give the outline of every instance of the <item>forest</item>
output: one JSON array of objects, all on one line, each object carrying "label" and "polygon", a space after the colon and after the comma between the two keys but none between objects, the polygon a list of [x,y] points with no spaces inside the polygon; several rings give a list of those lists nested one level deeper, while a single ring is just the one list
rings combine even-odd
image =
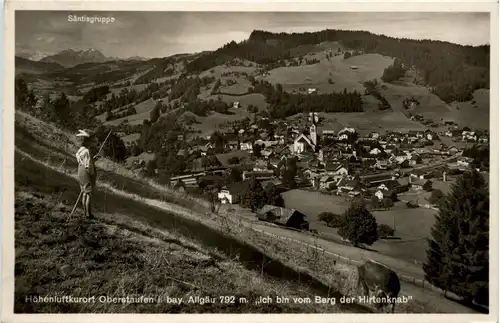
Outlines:
[{"label": "forest", "polygon": [[[490,45],[485,45],[476,47],[459,45],[440,41],[401,39],[378,35],[363,31],[324,30],[319,32],[293,33],[273,33],[257,30],[252,32],[248,40],[238,43],[233,41],[213,52],[208,53],[187,64],[186,69],[192,73],[204,71],[234,58],[246,59],[261,64],[272,64],[280,61],[298,57],[301,53],[294,53],[293,49],[299,46],[317,44],[327,41],[338,41],[346,48],[398,58],[399,62],[409,67],[415,67],[419,74],[419,80],[431,88],[434,93],[446,102],[469,100],[474,90],[481,88],[489,88],[489,73]],[[399,70],[388,70],[387,76],[397,75]]]},{"label": "forest", "polygon": [[294,114],[313,111],[320,112],[363,112],[361,95],[357,91],[351,92],[347,92],[344,88],[344,92],[340,93],[318,94],[313,95],[299,94],[291,94],[284,91],[281,84],[273,85],[265,81],[254,82],[254,92],[263,94],[266,98],[266,102],[270,105],[269,110],[269,114],[274,118],[285,118]]}]

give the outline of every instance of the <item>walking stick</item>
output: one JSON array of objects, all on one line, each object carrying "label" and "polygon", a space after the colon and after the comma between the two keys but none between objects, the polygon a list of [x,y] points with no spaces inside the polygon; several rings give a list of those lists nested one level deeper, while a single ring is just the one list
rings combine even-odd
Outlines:
[{"label": "walking stick", "polygon": [[[83,190],[81,190],[79,195],[77,199],[69,217],[70,219],[75,211],[78,204],[79,203],[83,193]],[[92,158],[95,158],[101,151],[104,146],[104,145],[109,137],[112,131],[111,129],[110,131],[105,139],[96,155]]]}]

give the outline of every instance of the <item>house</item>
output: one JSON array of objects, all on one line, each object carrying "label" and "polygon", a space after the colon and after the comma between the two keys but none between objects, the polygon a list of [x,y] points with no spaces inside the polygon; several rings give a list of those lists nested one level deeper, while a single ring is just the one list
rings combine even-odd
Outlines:
[{"label": "house", "polygon": [[250,186],[250,180],[246,180],[231,184],[222,188],[218,195],[218,199],[224,204],[235,204],[239,203],[244,195],[248,190]]},{"label": "house", "polygon": [[308,94],[318,93],[317,92],[317,88],[308,88]]},{"label": "house", "polygon": [[409,168],[411,164],[409,160],[407,159],[397,162],[398,167],[401,168]]},{"label": "house", "polygon": [[416,169],[418,170],[415,170],[410,173],[410,177],[414,179],[427,179],[432,178],[432,171],[428,171],[420,170]]},{"label": "house", "polygon": [[385,182],[384,182],[377,187],[378,190],[382,190],[391,191],[397,194],[404,192],[408,190],[408,186],[406,185],[401,185],[399,181],[395,179],[393,181],[392,179]]},{"label": "house", "polygon": [[349,128],[347,127],[339,131],[337,136],[338,140],[347,140],[351,138],[356,135],[356,130],[353,128]]},{"label": "house", "polygon": [[431,141],[434,140],[438,139],[438,138],[437,134],[429,130],[428,129],[425,133],[425,137],[426,139]]},{"label": "house", "polygon": [[239,146],[239,145],[238,141],[232,140],[228,142],[226,147],[230,149],[231,150],[237,150]]},{"label": "house", "polygon": [[380,200],[383,200],[384,198],[388,198],[394,201],[395,200],[397,200],[397,196],[395,192],[388,190],[382,190],[380,189],[376,191],[374,195]]},{"label": "house", "polygon": [[377,132],[371,132],[369,135],[370,138],[374,140],[378,140],[380,138],[380,134]]},{"label": "house", "polygon": [[357,181],[353,179],[349,179],[347,177],[341,178],[337,184],[338,193],[348,193],[348,192],[356,190],[359,186],[361,184]]},{"label": "house", "polygon": [[469,167],[471,162],[473,162],[473,159],[471,158],[466,157],[462,157],[457,160],[457,165],[465,167]]},{"label": "house", "polygon": [[324,175],[319,178],[319,189],[323,190],[327,190],[335,188],[337,182],[333,176],[328,175]]},{"label": "house", "polygon": [[419,139],[419,132],[412,130],[408,132],[407,137],[408,139],[413,140],[414,140],[414,141]]},{"label": "house", "polygon": [[267,161],[261,160],[263,159],[258,159],[255,163],[253,167],[253,171],[258,171],[256,172],[263,171],[268,171],[268,165]]},{"label": "house", "polygon": [[370,150],[369,154],[372,155],[378,155],[382,153],[382,151],[378,148],[372,148],[374,149]]},{"label": "house", "polygon": [[260,183],[263,189],[267,189],[267,187],[271,185],[275,187],[282,185],[282,182],[278,179],[272,179],[270,180],[260,181]]},{"label": "house", "polygon": [[488,143],[489,141],[489,137],[485,135],[482,135],[484,136],[480,136],[478,139],[478,142],[483,143]]},{"label": "house", "polygon": [[247,151],[251,151],[253,150],[253,146],[251,142],[244,142],[240,143],[240,150]]},{"label": "house", "polygon": [[449,130],[445,132],[444,135],[448,137],[453,137],[453,133]]},{"label": "house", "polygon": [[272,149],[266,148],[262,150],[261,149],[261,154],[264,158],[269,159],[267,158],[272,158],[274,154],[274,151]]},{"label": "house", "polygon": [[399,163],[407,159],[408,159],[408,155],[405,153],[401,151],[395,151],[397,152],[393,152],[391,157],[390,160],[393,161],[397,161],[395,162]]},{"label": "house", "polygon": [[433,184],[428,180],[424,179],[412,180],[410,175],[409,182],[409,184],[412,189],[418,191],[425,190],[427,187],[428,186]]},{"label": "house", "polygon": [[449,148],[448,149],[447,151],[449,155],[454,155],[458,153],[460,151],[454,146],[453,146]]},{"label": "house", "polygon": [[236,102],[233,102],[233,108],[235,108],[236,109],[240,107],[240,103],[238,101],[234,101]]},{"label": "house", "polygon": [[376,169],[385,170],[389,169],[390,167],[390,163],[386,160],[378,160],[372,167]]},{"label": "house", "polygon": [[373,175],[365,178],[365,180],[367,183],[369,187],[377,186],[378,185],[389,180],[393,180],[396,177],[391,174],[382,174],[380,175]]},{"label": "house", "polygon": [[422,163],[422,159],[419,154],[414,154],[409,160],[409,165],[414,166],[418,164],[420,164]]},{"label": "house", "polygon": [[268,170],[264,171],[244,171],[242,175],[243,180],[246,180],[251,178],[254,177],[258,180],[269,180],[274,178],[274,171],[272,170]]},{"label": "house", "polygon": [[462,140],[466,141],[470,141],[471,140],[475,141],[477,140],[477,136],[474,131],[462,131]]},{"label": "house", "polygon": [[295,209],[291,209],[269,205],[265,205],[262,209],[257,212],[257,216],[259,220],[273,223],[279,225],[301,230],[309,230],[309,225],[307,221],[307,217],[302,213]]},{"label": "house", "polygon": [[348,171],[346,167],[339,163],[335,163],[329,162],[325,164],[325,171],[330,175],[339,175],[344,176],[348,175]]}]

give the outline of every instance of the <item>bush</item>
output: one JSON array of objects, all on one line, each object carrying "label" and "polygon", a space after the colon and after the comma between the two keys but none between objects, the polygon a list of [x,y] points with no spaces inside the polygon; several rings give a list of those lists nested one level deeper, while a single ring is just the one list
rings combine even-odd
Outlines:
[{"label": "bush", "polygon": [[385,197],[386,198],[383,198],[382,202],[382,206],[386,209],[387,209],[391,208],[394,204],[393,200],[389,198]]},{"label": "bush", "polygon": [[394,236],[395,231],[394,230],[394,229],[389,226],[385,224],[379,224],[377,228],[378,236],[381,237],[385,237]]},{"label": "bush", "polygon": [[342,227],[344,223],[344,217],[341,215],[337,215],[335,213],[333,217],[327,224],[329,227],[338,228]]},{"label": "bush", "polygon": [[439,202],[443,199],[445,195],[444,194],[441,190],[437,189],[433,189],[431,195],[428,200],[429,202],[430,203],[434,205],[439,204]]},{"label": "bush", "polygon": [[335,214],[331,212],[323,212],[318,215],[318,220],[323,222],[327,223],[327,224],[331,222],[335,216]]},{"label": "bush", "polygon": [[417,208],[420,207],[416,204],[410,201],[409,200],[406,204],[407,208]]}]

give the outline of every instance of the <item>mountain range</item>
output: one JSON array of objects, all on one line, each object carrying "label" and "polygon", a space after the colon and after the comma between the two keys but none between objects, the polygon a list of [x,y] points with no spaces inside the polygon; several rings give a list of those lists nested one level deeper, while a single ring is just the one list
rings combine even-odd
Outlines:
[{"label": "mountain range", "polygon": [[90,48],[91,49],[78,50],[68,49],[52,55],[38,52],[32,53],[25,52],[17,53],[16,56],[33,61],[36,61],[44,63],[54,63],[67,68],[86,63],[100,63],[108,61],[123,60],[133,60],[142,61],[147,59],[145,58],[137,56],[124,59],[116,57],[106,56],[100,51],[96,49]]}]

